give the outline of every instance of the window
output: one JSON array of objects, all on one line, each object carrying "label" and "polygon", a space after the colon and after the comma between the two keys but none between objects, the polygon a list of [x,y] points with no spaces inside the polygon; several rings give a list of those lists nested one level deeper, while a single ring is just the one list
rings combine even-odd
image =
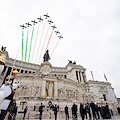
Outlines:
[{"label": "window", "polygon": [[76,77],[79,82],[78,75],[78,71],[76,71]]},{"label": "window", "polygon": [[106,96],[107,95],[103,94],[104,101],[106,101]]},{"label": "window", "polygon": [[65,76],[64,74],[64,78],[67,78],[66,74]]},{"label": "window", "polygon": [[25,72],[23,71],[25,70],[21,70],[21,73]]}]

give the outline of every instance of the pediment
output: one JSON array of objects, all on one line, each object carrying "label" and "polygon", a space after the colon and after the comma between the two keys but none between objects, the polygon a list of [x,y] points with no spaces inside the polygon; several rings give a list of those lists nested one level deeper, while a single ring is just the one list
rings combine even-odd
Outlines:
[{"label": "pediment", "polygon": [[84,70],[86,69],[82,67],[84,66],[73,64],[66,64],[68,65],[64,68],[67,70],[71,71],[76,69],[79,70]]},{"label": "pediment", "polygon": [[44,75],[43,79],[47,81],[47,80],[50,81],[57,81],[57,77],[55,75],[51,74],[46,74],[48,75]]}]

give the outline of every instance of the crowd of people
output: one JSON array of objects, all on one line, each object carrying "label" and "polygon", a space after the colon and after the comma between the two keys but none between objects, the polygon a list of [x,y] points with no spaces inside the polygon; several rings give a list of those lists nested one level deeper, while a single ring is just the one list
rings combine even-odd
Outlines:
[{"label": "crowd of people", "polygon": [[[66,105],[64,108],[65,116],[65,120],[69,120],[70,116],[71,115],[69,115],[71,111],[72,115],[73,120],[77,120],[78,116],[79,115],[80,115],[81,119],[83,120],[87,119],[92,120],[105,119],[109,119],[114,118],[114,115],[112,109],[110,109],[108,104],[106,102],[106,104],[101,106],[99,105],[98,105],[92,101],[90,102],[92,103],[87,103],[89,102],[82,104],[84,103],[80,103],[80,106],[79,106],[74,103],[73,104],[71,108],[70,108]],[[51,107],[54,112],[55,118],[54,116],[55,120],[57,120],[57,114],[59,110],[59,106],[55,104],[56,105],[51,105]],[[40,120],[42,119],[43,108],[45,107],[41,102],[41,106],[39,106],[40,118]],[[118,106],[117,110],[118,108],[118,112],[120,115],[120,109]],[[77,114],[79,113],[81,114]]]},{"label": "crowd of people", "polygon": [[[56,120],[57,120],[57,114],[59,110],[59,107],[56,103],[55,105],[51,104],[49,107],[51,109],[54,111],[55,119]],[[45,107],[42,102],[41,105],[39,107],[39,113],[40,111],[39,118],[41,120],[42,119],[43,109]],[[36,108],[36,107],[35,105],[34,108],[34,112]],[[46,107],[48,108],[48,106]],[[46,110],[48,111],[48,109]],[[50,117],[51,119],[51,116]]]},{"label": "crowd of people", "polygon": [[[101,119],[99,118],[106,119],[110,119],[111,117],[112,110],[108,108],[110,107],[108,106],[107,102],[105,106],[99,106],[95,103],[92,101],[91,101],[90,105],[89,103],[85,104],[82,104],[81,102],[80,107],[80,113],[82,120],[84,120],[86,118],[87,119],[89,115],[89,119],[91,120],[92,118],[95,119]],[[113,114],[112,115],[113,117]]]}]

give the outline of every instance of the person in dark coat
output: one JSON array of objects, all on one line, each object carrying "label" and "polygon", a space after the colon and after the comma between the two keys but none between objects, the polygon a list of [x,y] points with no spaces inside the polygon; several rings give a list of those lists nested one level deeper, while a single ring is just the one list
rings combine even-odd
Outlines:
[{"label": "person in dark coat", "polygon": [[84,109],[84,113],[87,120],[87,105],[85,103],[83,106]]},{"label": "person in dark coat", "polygon": [[39,108],[40,116],[40,120],[42,119],[43,108],[45,107],[41,102],[41,106]]},{"label": "person in dark coat", "polygon": [[114,114],[112,110],[113,109],[110,109],[110,113],[112,118],[114,119]]},{"label": "person in dark coat", "polygon": [[95,109],[95,105],[93,101],[91,101],[90,106],[92,111],[93,119],[96,119]]},{"label": "person in dark coat", "polygon": [[68,107],[67,104],[64,109],[65,110],[66,120],[69,120],[69,116]]},{"label": "person in dark coat", "polygon": [[55,116],[55,120],[57,120],[57,116],[58,108],[56,104],[55,103],[54,112]]},{"label": "person in dark coat", "polygon": [[95,110],[96,118],[99,119],[100,119],[99,110],[99,108],[97,104],[95,102]]},{"label": "person in dark coat", "polygon": [[99,107],[101,116],[104,120],[106,117],[105,118],[106,115],[105,106],[101,105],[103,106]]},{"label": "person in dark coat", "polygon": [[84,104],[80,103],[80,113],[82,120],[84,120],[84,110],[83,105]]},{"label": "person in dark coat", "polygon": [[91,114],[90,109],[90,105],[91,104],[87,103],[86,108],[86,112],[87,112],[89,116],[89,120],[91,120]]},{"label": "person in dark coat", "polygon": [[74,118],[77,118],[77,105],[74,103],[72,107],[73,111],[73,114]]},{"label": "person in dark coat", "polygon": [[34,112],[36,110],[36,106],[34,104]]},{"label": "person in dark coat", "polygon": [[16,101],[14,99],[13,102],[12,102],[10,107],[9,110],[8,120],[15,120],[17,114],[17,110]]},{"label": "person in dark coat", "polygon": [[117,109],[119,116],[120,114],[120,107],[118,105]]},{"label": "person in dark coat", "polygon": [[16,118],[18,106],[16,106],[15,105],[14,110],[13,112],[14,116],[13,120],[17,119]]},{"label": "person in dark coat", "polygon": [[105,115],[106,119],[110,119],[111,118],[111,114],[110,113],[108,104],[106,103],[105,109],[106,113],[105,111],[106,114]]},{"label": "person in dark coat", "polygon": [[25,117],[28,109],[27,106],[26,106],[24,110],[23,120],[25,120]]},{"label": "person in dark coat", "polygon": [[73,114],[73,105],[71,108],[72,114],[72,119],[74,115]]}]

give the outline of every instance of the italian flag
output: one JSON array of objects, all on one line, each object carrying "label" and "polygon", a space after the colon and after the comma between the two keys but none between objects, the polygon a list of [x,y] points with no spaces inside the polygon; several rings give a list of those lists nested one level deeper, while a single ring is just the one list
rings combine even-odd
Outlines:
[{"label": "italian flag", "polygon": [[86,78],[86,75],[84,70],[83,76]]},{"label": "italian flag", "polygon": [[107,78],[104,72],[104,77],[106,80],[107,82]]}]

